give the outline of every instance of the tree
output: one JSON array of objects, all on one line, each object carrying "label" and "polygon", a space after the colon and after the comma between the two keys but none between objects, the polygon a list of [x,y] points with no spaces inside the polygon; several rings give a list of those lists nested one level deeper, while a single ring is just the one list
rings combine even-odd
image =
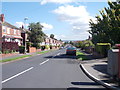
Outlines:
[{"label": "tree", "polygon": [[70,41],[69,44],[73,45],[73,41]]},{"label": "tree", "polygon": [[50,38],[54,39],[54,34],[52,34],[51,33]]},{"label": "tree", "polygon": [[28,33],[28,37],[29,41],[34,45],[31,45],[37,48],[39,48],[40,45],[38,45],[42,42],[43,42],[45,36],[46,36],[42,30],[43,26],[38,22],[36,23],[30,23],[28,27],[29,27],[30,32],[26,32]]},{"label": "tree", "polygon": [[91,20],[90,19],[90,24],[91,30],[89,30],[89,32],[92,36],[92,40],[94,44],[101,42],[104,43],[111,43],[113,45],[117,43],[120,43],[120,13],[119,15],[120,11],[120,4],[119,4],[116,2],[112,2],[108,1],[108,3],[109,7],[107,9],[106,7],[102,10],[100,12],[101,16],[97,15],[95,18],[97,19],[97,23],[95,23]]}]

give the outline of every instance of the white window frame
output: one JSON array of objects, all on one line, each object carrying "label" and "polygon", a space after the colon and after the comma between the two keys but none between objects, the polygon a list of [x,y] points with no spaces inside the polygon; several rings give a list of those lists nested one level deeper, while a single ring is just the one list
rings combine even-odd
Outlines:
[{"label": "white window frame", "polygon": [[6,27],[4,25],[3,27],[3,32],[6,33],[7,31]]},{"label": "white window frame", "polygon": [[16,29],[14,29],[14,33],[16,36]]},{"label": "white window frame", "polygon": [[7,34],[10,34],[10,28],[7,28]]},{"label": "white window frame", "polygon": [[21,35],[21,31],[19,29],[18,31],[18,35]]}]

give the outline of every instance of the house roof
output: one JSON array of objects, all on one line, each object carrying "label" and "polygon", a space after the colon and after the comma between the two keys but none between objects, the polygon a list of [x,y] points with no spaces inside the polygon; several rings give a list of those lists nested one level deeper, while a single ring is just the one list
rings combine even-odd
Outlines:
[{"label": "house roof", "polygon": [[7,22],[3,22],[3,26],[6,26],[13,29],[17,29],[22,31],[23,32],[29,31],[30,30],[26,29],[19,28]]},{"label": "house roof", "polygon": [[7,22],[3,22],[3,26],[5,26],[9,27],[13,29],[20,29],[15,26]]}]

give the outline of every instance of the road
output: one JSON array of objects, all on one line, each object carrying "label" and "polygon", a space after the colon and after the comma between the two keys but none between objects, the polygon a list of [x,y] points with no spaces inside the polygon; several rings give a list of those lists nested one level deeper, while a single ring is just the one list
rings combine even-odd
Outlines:
[{"label": "road", "polygon": [[9,63],[3,64],[2,67],[2,87],[5,88],[68,88],[66,89],[73,88],[79,88],[80,90],[84,89],[89,90],[89,89],[93,90],[106,90],[105,88],[100,85],[97,84],[86,76],[81,69],[79,65],[81,64],[77,61],[75,56],[69,56],[65,55],[65,51],[64,49],[62,50],[58,50],[44,54],[35,56],[21,60],[16,61]]}]

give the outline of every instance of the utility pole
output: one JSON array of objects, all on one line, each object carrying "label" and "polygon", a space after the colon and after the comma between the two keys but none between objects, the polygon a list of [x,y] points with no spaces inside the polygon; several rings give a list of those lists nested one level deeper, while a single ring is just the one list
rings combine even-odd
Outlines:
[{"label": "utility pole", "polygon": [[[28,19],[28,17],[25,17],[24,20],[24,28],[27,29],[26,22]],[[26,49],[27,51],[26,46],[26,30],[24,30],[25,36],[25,55],[26,53]]]}]

